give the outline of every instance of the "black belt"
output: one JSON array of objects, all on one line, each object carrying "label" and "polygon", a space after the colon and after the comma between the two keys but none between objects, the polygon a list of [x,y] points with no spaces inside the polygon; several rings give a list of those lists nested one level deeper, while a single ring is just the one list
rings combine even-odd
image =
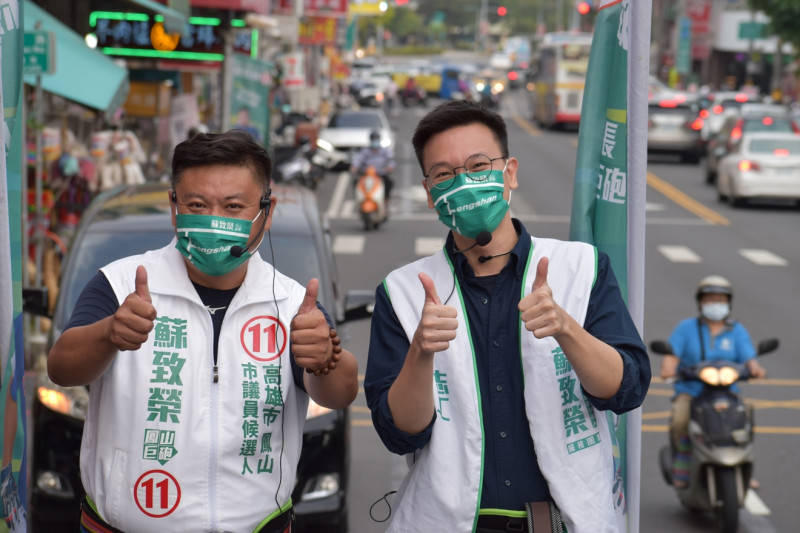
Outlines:
[{"label": "black belt", "polygon": [[499,533],[514,532],[537,533],[563,533],[564,529],[559,509],[554,502],[531,502],[525,504],[526,510],[526,516],[518,517],[499,515],[482,515],[478,517],[476,533]]}]

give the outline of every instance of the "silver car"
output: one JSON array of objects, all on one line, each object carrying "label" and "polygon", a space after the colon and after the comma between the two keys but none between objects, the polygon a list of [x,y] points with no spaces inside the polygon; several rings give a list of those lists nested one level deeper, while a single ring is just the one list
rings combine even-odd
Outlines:
[{"label": "silver car", "polygon": [[733,206],[740,206],[748,199],[788,199],[800,202],[800,135],[794,133],[776,132],[756,132],[744,134],[732,152],[722,158],[719,163],[717,185],[718,200],[727,201]]},{"label": "silver car", "polygon": [[700,134],[703,122],[699,115],[699,106],[696,99],[678,94],[651,100],[648,106],[648,154],[655,153],[667,153],[678,154],[683,162],[698,163],[702,153],[702,144]]},{"label": "silver car", "polygon": [[352,155],[360,149],[369,145],[370,132],[376,130],[380,132],[382,147],[394,147],[395,136],[390,126],[387,116],[381,108],[356,109],[339,110],[332,115],[327,125],[320,131],[317,139],[318,153],[323,160],[322,164],[330,170],[345,170],[349,167]]}]

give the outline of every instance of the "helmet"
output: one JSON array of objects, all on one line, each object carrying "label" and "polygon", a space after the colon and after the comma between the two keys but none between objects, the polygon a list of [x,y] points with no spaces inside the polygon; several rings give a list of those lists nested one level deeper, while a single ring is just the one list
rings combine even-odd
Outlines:
[{"label": "helmet", "polygon": [[728,296],[729,300],[732,300],[733,293],[731,283],[725,278],[718,275],[711,275],[703,278],[698,285],[696,293],[696,299],[699,301],[702,296],[706,294],[724,294]]},{"label": "helmet", "polygon": [[370,141],[377,141],[381,140],[381,133],[377,130],[372,130],[370,133],[369,137]]}]

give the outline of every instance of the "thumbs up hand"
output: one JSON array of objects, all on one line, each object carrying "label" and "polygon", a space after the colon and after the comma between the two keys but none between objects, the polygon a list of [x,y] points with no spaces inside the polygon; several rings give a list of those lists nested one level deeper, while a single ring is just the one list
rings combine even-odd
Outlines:
[{"label": "thumbs up hand", "polygon": [[324,314],[316,305],[319,288],[319,281],[313,277],[309,282],[302,302],[290,325],[290,332],[291,348],[296,364],[317,375],[321,373],[327,374],[330,369],[335,368],[342,348],[337,345],[338,351],[334,350],[333,338],[339,339],[330,328]]},{"label": "thumbs up hand", "polygon": [[157,315],[149,292],[147,272],[144,266],[139,265],[136,271],[134,292],[129,294],[113,316],[110,327],[109,338],[119,351],[138,350],[147,339],[150,332],[154,327],[154,321]]},{"label": "thumbs up hand", "polygon": [[553,298],[552,291],[547,281],[549,261],[547,257],[543,257],[537,265],[536,273],[531,292],[519,302],[518,307],[521,313],[521,319],[525,325],[526,329],[532,332],[536,338],[543,338],[557,335],[563,331],[566,323],[566,314]]},{"label": "thumbs up hand", "polygon": [[436,352],[445,351],[449,346],[449,342],[455,339],[458,324],[456,308],[452,306],[443,305],[436,291],[433,280],[426,273],[420,273],[418,276],[423,286],[425,293],[424,305],[421,318],[412,342],[424,353],[432,355]]}]

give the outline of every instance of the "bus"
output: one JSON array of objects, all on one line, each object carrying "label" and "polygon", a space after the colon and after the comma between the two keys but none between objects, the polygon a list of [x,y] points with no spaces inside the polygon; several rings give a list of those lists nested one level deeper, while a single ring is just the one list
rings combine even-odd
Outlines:
[{"label": "bus", "polygon": [[544,35],[536,48],[532,61],[532,79],[528,86],[531,119],[542,127],[551,128],[568,124],[579,124],[580,115],[592,41],[592,33],[553,32]]}]

